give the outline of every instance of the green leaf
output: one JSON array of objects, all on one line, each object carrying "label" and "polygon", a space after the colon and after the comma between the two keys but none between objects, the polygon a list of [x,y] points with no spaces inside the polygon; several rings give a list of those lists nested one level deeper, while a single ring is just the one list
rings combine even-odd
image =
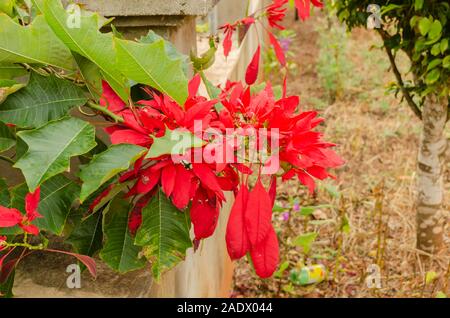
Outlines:
[{"label": "green leaf", "polygon": [[189,148],[195,148],[204,146],[206,142],[194,135],[189,131],[173,130],[166,129],[165,135],[159,138],[155,138],[151,148],[150,149],[145,158],[156,158],[160,156],[169,154],[174,155],[181,155],[185,153]]},{"label": "green leaf", "polygon": [[[71,180],[61,174],[48,180],[41,185],[41,193],[38,208],[39,213],[44,217],[42,218],[37,218],[33,223],[41,229],[48,231],[59,236],[63,232],[66,221],[71,209],[72,205],[77,198],[80,190],[79,186]],[[25,197],[28,192],[28,188],[25,183],[18,186],[13,189],[13,195],[12,206],[21,211],[25,211]]]},{"label": "green leaf", "polygon": [[3,178],[0,178],[0,205],[2,206],[9,207],[10,205],[11,198],[8,186],[6,182]]},{"label": "green leaf", "polygon": [[188,214],[178,210],[164,194],[159,188],[158,191],[149,204],[142,210],[142,224],[137,233],[136,238],[136,244],[143,247],[144,255],[152,262],[152,272],[154,277],[158,280],[163,272],[172,268],[185,258],[186,250],[192,246],[192,244],[189,233],[190,227],[190,222]]},{"label": "green leaf", "polygon": [[278,278],[281,278],[286,270],[289,266],[290,265],[289,261],[284,261],[279,267],[279,269],[275,272],[274,276]]},{"label": "green leaf", "polygon": [[431,51],[430,51],[433,56],[436,56],[440,54],[440,43],[437,43],[433,45],[431,49]]},{"label": "green leaf", "polygon": [[438,81],[438,80],[440,76],[440,70],[438,69],[433,69],[432,71],[428,73],[425,79],[426,84],[430,85],[433,84]]},{"label": "green leaf", "polygon": [[422,9],[423,8],[424,0],[415,0],[414,7],[415,7],[415,11],[418,11]]},{"label": "green leaf", "polygon": [[395,10],[399,9],[403,7],[402,5],[390,4],[387,5],[382,7],[381,10],[381,15],[384,15],[389,12]]},{"label": "green leaf", "polygon": [[77,199],[80,189],[76,183],[61,174],[46,181],[41,187],[41,196],[38,210],[44,218],[38,218],[33,222],[40,228],[49,231],[57,235],[61,235],[63,231],[65,224],[73,203]]},{"label": "green leaf", "polygon": [[443,67],[448,69],[449,67],[450,69],[450,55],[448,56],[447,56],[443,59],[442,64]]},{"label": "green leaf", "polygon": [[318,235],[318,233],[314,232],[308,232],[310,233],[306,233],[299,236],[294,240],[293,244],[297,246],[302,247],[305,254],[308,254],[311,249],[313,243]]},{"label": "green leaf", "polygon": [[413,28],[415,27],[420,18],[420,16],[413,16],[410,20],[410,27]]},{"label": "green leaf", "polygon": [[42,76],[32,72],[29,83],[27,86],[16,93],[8,97],[6,101],[0,105],[0,117],[6,122],[15,124],[20,127],[39,127],[48,122],[65,116],[72,107],[84,105],[87,101],[83,89],[68,81],[60,79],[55,76]]},{"label": "green leaf", "polygon": [[427,68],[427,72],[431,70],[432,69],[433,69],[438,66],[442,63],[442,59],[438,58],[437,58],[433,60],[428,64]]},{"label": "green leaf", "polygon": [[323,205],[313,206],[307,206],[301,207],[300,211],[300,215],[304,216],[308,216],[312,214],[317,209],[328,208],[332,207],[331,205],[327,204]]},{"label": "green leaf", "polygon": [[428,33],[431,27],[432,21],[431,23],[430,19],[423,17],[425,18],[420,19],[418,27],[421,34],[424,36]]},{"label": "green leaf", "polygon": [[442,39],[440,43],[440,51],[443,55],[444,54],[446,50],[447,50],[449,46],[449,43],[448,39]]},{"label": "green leaf", "polygon": [[86,219],[77,224],[75,228],[65,242],[70,244],[75,247],[76,252],[83,255],[92,256],[102,248],[102,243],[103,236],[102,227],[103,211],[92,214]]},{"label": "green leaf", "polygon": [[117,65],[122,71],[125,76],[139,83],[148,85],[171,97],[180,105],[184,105],[188,95],[188,91],[187,87],[188,83],[187,79],[183,71],[181,59],[171,59],[166,51],[164,40],[160,40],[150,44],[139,43],[115,38],[114,40],[117,53]]},{"label": "green leaf", "polygon": [[100,69],[98,66],[86,58],[82,56],[77,53],[73,52],[73,55],[77,65],[89,91],[94,99],[98,102],[101,97],[102,93],[102,77]]},{"label": "green leaf", "polygon": [[[126,200],[119,197],[116,197],[111,203],[103,225],[104,233],[106,237],[106,242],[100,254],[101,259],[109,266],[113,269],[121,273],[124,273],[142,268],[147,264],[144,258],[139,258],[139,254],[142,248],[137,246],[133,242],[134,240],[131,235],[128,228],[128,216],[131,209],[130,205]],[[105,220],[109,217],[109,221]]]},{"label": "green leaf", "polygon": [[79,175],[83,183],[80,196],[80,201],[82,202],[106,182],[119,173],[126,170],[139,158],[145,153],[146,148],[129,144],[112,145],[109,149],[95,156],[89,164],[82,167]]},{"label": "green leaf", "polygon": [[2,122],[0,122],[0,152],[6,151],[7,150],[14,146],[16,142],[15,139],[8,126],[7,126]]},{"label": "green leaf", "polygon": [[10,16],[14,15],[13,14],[13,11],[16,0],[1,0],[0,3],[0,12],[3,12]]},{"label": "green leaf", "polygon": [[[128,100],[129,92],[125,84],[125,79],[121,73],[121,67],[116,64],[116,55],[113,44],[113,37],[112,33],[100,33],[99,28],[103,22],[102,18],[97,14],[82,14],[80,18],[80,28],[71,27],[66,23],[70,17],[59,0],[46,0],[44,1],[36,1],[48,24],[57,36],[61,40],[66,44],[69,49],[85,57],[97,65],[100,69],[103,75],[111,86],[124,101]],[[150,60],[156,60],[147,56],[146,58]]]},{"label": "green leaf", "polygon": [[435,21],[431,24],[430,29],[428,33],[428,37],[431,39],[435,39],[439,37],[441,35],[442,29],[442,25],[440,21],[438,20],[433,20]]},{"label": "green leaf", "polygon": [[12,79],[23,76],[27,74],[27,70],[19,65],[17,65],[10,63],[4,63],[0,62],[0,79]]},{"label": "green leaf", "polygon": [[340,197],[340,193],[338,187],[330,183],[324,183],[326,184],[321,184],[321,188],[322,186],[331,196],[335,198],[339,198]]},{"label": "green leaf", "polygon": [[341,222],[341,228],[342,232],[347,234],[350,233],[351,227],[350,228],[350,223],[348,218],[347,215],[344,215]]},{"label": "green leaf", "polygon": [[188,73],[188,56],[183,54],[179,52],[176,48],[171,42],[167,41],[162,37],[157,34],[152,30],[150,30],[147,35],[140,38],[138,42],[149,44],[163,40],[166,53],[170,59],[175,60],[181,60],[182,64],[182,68],[186,76]]},{"label": "green leaf", "polygon": [[428,271],[427,273],[426,271],[425,282],[428,285],[432,283],[439,277],[437,273],[433,271]]},{"label": "green leaf", "polygon": [[288,210],[288,209],[284,207],[277,204],[274,204],[274,206],[272,210],[273,213],[278,213],[283,212],[287,210]]},{"label": "green leaf", "polygon": [[68,70],[74,69],[73,60],[69,50],[64,45],[55,35],[49,27],[42,16],[37,16],[31,25],[26,26],[22,26],[6,15],[0,13],[0,24],[2,27],[0,34],[0,61],[3,63],[22,63],[50,65]]},{"label": "green leaf", "polygon": [[439,290],[436,294],[436,298],[447,298],[447,296],[444,292],[440,291]]},{"label": "green leaf", "polygon": [[[201,74],[202,80],[204,84],[210,99],[218,99],[219,101],[219,96],[221,92],[221,89],[212,84],[212,82],[207,79],[203,72],[199,73]],[[222,103],[223,102],[218,101],[215,105],[216,112],[220,112],[224,107]]]},{"label": "green leaf", "polygon": [[21,169],[30,190],[32,192],[42,183],[51,177],[70,169],[70,158],[79,155],[83,154],[95,147],[95,130],[93,126],[88,123],[76,118],[64,118],[50,123],[40,128],[29,131],[22,131],[17,134],[28,146],[28,150],[17,162],[14,167]]}]

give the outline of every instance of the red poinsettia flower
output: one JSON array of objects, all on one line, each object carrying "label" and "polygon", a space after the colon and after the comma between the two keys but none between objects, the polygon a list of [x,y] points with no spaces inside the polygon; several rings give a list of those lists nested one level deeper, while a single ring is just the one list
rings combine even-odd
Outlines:
[{"label": "red poinsettia flower", "polygon": [[[258,49],[247,71],[247,87],[240,83],[228,82],[218,97],[224,108],[218,113],[213,106],[216,102],[197,95],[201,77],[196,76],[189,83],[189,96],[184,105],[179,105],[169,97],[150,88],[145,89],[149,96],[149,100],[142,100],[126,108],[110,89],[103,95],[104,105],[123,118],[124,122],[108,128],[113,143],[135,143],[151,149],[155,138],[163,136],[167,130],[181,129],[197,134],[195,121],[202,122],[201,137],[206,144],[202,147],[189,149],[177,158],[167,154],[154,158],[139,158],[131,169],[120,177],[119,182],[134,182],[127,195],[139,198],[129,217],[129,229],[132,234],[136,233],[142,222],[142,209],[160,188],[178,209],[182,211],[190,205],[190,217],[193,224],[196,242],[213,234],[217,224],[220,208],[225,198],[224,191],[234,191],[236,196],[228,223],[226,237],[228,251],[232,260],[250,254],[257,274],[261,277],[270,277],[275,270],[279,259],[278,240],[271,223],[273,206],[276,192],[276,174],[281,174],[284,180],[296,177],[313,192],[316,179],[322,180],[331,176],[327,169],[339,166],[344,162],[330,149],[335,145],[322,140],[322,133],[313,130],[323,121],[314,111],[299,112],[299,97],[286,95],[286,84],[281,98],[276,100],[270,84],[257,93],[252,93],[250,87],[256,80],[260,50]],[[260,139],[266,137],[277,140],[277,149],[271,147],[269,158],[256,155],[257,164],[253,167],[251,162],[239,161],[241,148],[249,150],[252,146],[261,151]],[[258,129],[265,131],[253,146],[245,142],[234,144],[234,137],[249,137]],[[208,129],[215,129],[226,137],[218,140],[212,139]],[[257,182],[252,188],[248,183],[248,175],[258,172]],[[273,170],[264,170],[271,161],[277,159],[282,163]],[[94,207],[109,193],[109,187],[93,203]],[[234,132],[230,139],[226,134],[230,128]],[[269,187],[264,186],[264,179],[270,180]],[[199,154],[201,161],[191,160]],[[212,158],[205,158],[208,151]],[[265,178],[263,174],[269,174],[269,178]]]},{"label": "red poinsettia flower", "polygon": [[199,120],[203,121],[203,126],[207,127],[209,122],[212,118],[211,111],[216,102],[197,95],[198,90],[201,78],[198,75],[189,82],[189,96],[185,103],[182,107],[169,97],[149,88],[146,91],[152,99],[138,101],[135,107],[123,109],[120,99],[105,81],[103,85],[106,89],[102,99],[104,105],[110,105],[110,110],[119,115],[124,119],[123,123],[108,127],[105,130],[110,136],[112,144],[127,143],[134,144],[146,147],[150,147],[153,142],[153,137],[158,138],[164,136],[167,128],[171,130],[182,127],[192,131],[194,130],[194,121]]},{"label": "red poinsettia flower", "polygon": [[[120,182],[135,181],[127,196],[144,196],[148,201],[159,186],[178,209],[183,210],[192,202],[190,211],[196,239],[206,238],[214,232],[221,204],[225,199],[222,187],[232,189],[234,185],[231,181],[236,179],[230,170],[217,171],[216,163],[193,163],[188,160],[195,157],[195,149],[190,149],[182,159],[175,162],[170,154],[155,158],[139,159],[135,164],[133,169],[121,176]],[[124,122],[107,128],[106,131],[110,134],[112,143],[130,143],[140,145],[152,149],[153,139],[164,136],[167,129],[171,130],[182,129],[197,133],[194,129],[196,122],[201,121],[203,131],[207,129],[218,117],[213,107],[217,103],[197,94],[201,80],[200,76],[196,76],[189,82],[188,89],[189,93],[186,102],[181,106],[168,96],[149,88],[145,89],[151,99],[138,101],[132,109],[122,109],[122,105],[113,91],[104,84],[107,89],[102,97],[105,106],[110,104],[116,108],[110,110],[123,117]],[[141,222],[141,212],[144,205],[141,204],[134,209],[130,217],[129,228],[132,233],[136,232]],[[106,189],[92,204],[93,208],[109,193],[110,189]]]},{"label": "red poinsettia flower", "polygon": [[[282,99],[276,100],[269,83],[263,91],[252,94],[249,87],[245,88],[242,84],[229,82],[221,94],[221,101],[225,108],[218,114],[222,129],[233,127],[240,127],[244,130],[251,128],[255,129],[262,128],[268,129],[266,135],[278,141],[278,154],[284,180],[297,176],[302,184],[306,185],[312,193],[315,186],[315,179],[322,180],[332,176],[328,173],[328,169],[340,166],[343,162],[331,148],[334,144],[323,142],[321,133],[313,130],[324,120],[317,117],[317,112],[302,112],[298,110],[299,100],[298,96],[287,96],[284,88]],[[263,184],[260,176],[255,185],[250,191],[247,183],[241,183],[233,205],[228,223],[226,237],[228,251],[231,259],[237,259],[249,253],[252,259],[257,274],[261,277],[270,277],[276,269],[279,257],[277,237],[271,224],[272,212],[275,197],[276,185],[276,179],[273,175],[268,191]],[[272,170],[271,175],[278,172]],[[259,174],[263,171],[259,167]]]},{"label": "red poinsettia flower", "polygon": [[267,17],[270,27],[275,28],[282,30],[286,29],[278,23],[284,20],[286,14],[286,10],[288,10],[283,6],[289,1],[287,0],[274,0],[272,4],[267,7],[266,12]]},{"label": "red poinsettia flower", "polygon": [[227,57],[228,57],[232,47],[232,38],[233,34],[236,29],[237,23],[231,24],[228,23],[220,27],[219,30],[223,30],[224,34],[223,46],[224,52],[224,56]]},{"label": "red poinsettia flower", "polygon": [[230,52],[232,48],[232,38],[233,34],[236,30],[237,26],[241,25],[248,26],[255,23],[256,21],[254,17],[250,16],[249,16],[242,19],[231,24],[228,23],[223,25],[224,26],[219,27],[219,30],[223,30],[224,34],[223,46],[224,52],[224,57],[228,57]]},{"label": "red poinsettia flower", "polygon": [[9,208],[0,206],[0,227],[12,227],[17,225],[22,228],[24,232],[35,235],[39,235],[39,229],[34,225],[30,223],[37,218],[43,217],[37,211],[40,195],[40,188],[37,188],[34,193],[28,193],[25,198],[25,208],[26,212],[24,216],[19,210],[13,208]]}]

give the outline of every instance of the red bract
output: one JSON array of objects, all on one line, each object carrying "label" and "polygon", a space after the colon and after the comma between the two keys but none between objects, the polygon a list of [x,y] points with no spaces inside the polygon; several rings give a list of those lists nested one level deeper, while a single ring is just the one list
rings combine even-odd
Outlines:
[{"label": "red bract", "polygon": [[100,105],[107,107],[109,111],[115,112],[119,112],[125,109],[126,105],[121,99],[114,91],[109,85],[106,81],[102,81],[102,96],[100,99]]},{"label": "red bract", "polygon": [[276,37],[270,32],[268,32],[269,38],[269,40],[271,44],[274,49],[276,56],[281,65],[284,66],[286,65],[286,58],[283,50]]},{"label": "red bract", "polygon": [[241,25],[248,26],[256,22],[255,18],[248,16],[232,24],[226,24],[220,27],[219,30],[223,30],[224,34],[223,46],[224,50],[224,57],[228,57],[232,47],[232,38],[233,34],[236,30],[237,26]]},{"label": "red bract", "polygon": [[37,218],[42,218],[42,215],[39,214],[37,210],[40,198],[40,188],[37,188],[34,193],[28,193],[25,197],[25,205],[26,215],[28,219],[30,222],[36,219]]},{"label": "red bract", "polygon": [[259,45],[250,63],[247,68],[246,75],[245,79],[247,84],[250,85],[254,84],[256,81],[258,76],[260,59],[260,53],[261,49]]},{"label": "red bract", "polygon": [[272,210],[271,199],[268,193],[262,184],[260,179],[258,179],[255,186],[249,194],[244,220],[245,220],[245,226],[247,230],[248,237],[252,247],[254,247],[262,243],[265,239],[272,226],[271,220],[272,214]]},{"label": "red bract", "polygon": [[34,193],[28,193],[25,198],[25,206],[26,212],[24,216],[18,209],[12,208],[8,208],[0,205],[0,228],[5,227],[12,227],[18,225],[25,232],[34,235],[39,235],[39,229],[34,225],[30,223],[37,218],[43,217],[37,211],[40,195],[40,188],[37,188]]},{"label": "red bract", "polygon": [[226,233],[226,237],[227,249],[230,256],[232,260],[238,259],[246,255],[250,248],[250,243],[248,237],[247,230],[245,226],[245,216],[247,208],[248,196],[248,189],[246,185],[242,184],[235,198],[235,201],[231,210],[228,222]]},{"label": "red bract", "polygon": [[208,194],[203,191],[197,191],[193,201],[190,213],[191,218],[194,228],[195,239],[198,240],[202,239],[207,238],[213,234],[217,225],[218,218],[219,216],[220,206],[216,200],[216,197],[212,195],[208,196]]},{"label": "red bract", "polygon": [[228,57],[232,47],[232,38],[233,34],[236,29],[236,24],[225,24],[218,29],[223,30],[224,34],[223,46],[224,52],[224,56],[227,57]]},{"label": "red bract", "polygon": [[257,245],[253,247],[250,253],[255,270],[258,276],[262,278],[267,278],[271,276],[275,271],[278,265],[279,261],[279,249],[277,236],[273,228],[270,229],[264,241]]},{"label": "red bract", "polygon": [[267,17],[270,27],[275,28],[282,30],[286,29],[285,28],[279,24],[285,17],[287,8],[282,7],[289,1],[287,0],[274,0],[272,4],[267,7],[266,11]]},{"label": "red bract", "polygon": [[298,11],[299,16],[302,20],[306,20],[310,15],[310,7],[311,3],[316,7],[322,8],[324,4],[317,0],[295,0],[295,5]]},{"label": "red bract", "polygon": [[149,202],[154,193],[149,193],[151,194],[141,197],[135,205],[132,211],[131,211],[128,223],[128,227],[132,236],[136,236],[135,235],[142,222],[142,211],[143,209]]}]

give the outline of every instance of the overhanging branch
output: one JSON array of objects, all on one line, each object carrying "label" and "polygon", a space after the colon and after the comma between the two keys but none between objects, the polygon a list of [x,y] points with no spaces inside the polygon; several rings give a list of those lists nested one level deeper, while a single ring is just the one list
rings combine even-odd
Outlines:
[{"label": "overhanging branch", "polygon": [[392,53],[391,49],[386,45],[386,41],[387,37],[383,30],[378,30],[383,40],[385,49],[389,59],[391,67],[396,78],[397,82],[408,105],[417,117],[422,120],[422,113],[420,109],[414,101],[411,95],[405,86],[400,72],[396,64],[394,55]]}]

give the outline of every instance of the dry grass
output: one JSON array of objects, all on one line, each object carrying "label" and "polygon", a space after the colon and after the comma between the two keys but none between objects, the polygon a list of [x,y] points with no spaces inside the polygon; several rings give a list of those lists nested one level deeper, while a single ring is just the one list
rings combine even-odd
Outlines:
[{"label": "dry grass", "polygon": [[[264,280],[258,279],[245,259],[239,261],[235,275],[235,297],[435,297],[438,290],[450,294],[449,272],[450,250],[449,229],[447,228],[447,249],[442,255],[430,258],[420,258],[421,252],[415,249],[415,177],[416,155],[421,124],[407,107],[392,95],[385,93],[387,84],[395,80],[388,69],[388,62],[383,51],[370,47],[379,41],[374,33],[358,29],[348,37],[348,59],[351,63],[353,71],[344,76],[349,83],[334,104],[324,107],[321,113],[327,119],[324,128],[326,139],[339,144],[337,150],[348,163],[336,173],[338,177],[335,186],[339,189],[340,197],[333,197],[322,185],[314,197],[309,197],[298,183],[292,182],[280,187],[279,203],[291,208],[293,199],[298,199],[301,205],[332,204],[333,208],[322,208],[315,217],[330,220],[322,225],[313,225],[291,209],[289,222],[282,221],[277,215],[275,222],[280,232],[281,252],[282,261],[289,260],[289,267],[280,277]],[[292,22],[288,27],[298,32],[292,48],[298,68],[298,74],[290,79],[289,92],[301,95],[304,109],[327,104],[326,93],[322,86],[316,70],[317,57],[320,50],[316,28],[325,18],[320,15],[305,23]],[[290,284],[289,271],[303,265],[321,263],[329,269],[328,281],[304,287]],[[299,247],[294,247],[291,243],[294,238],[305,231],[317,231],[319,235],[309,255],[305,255]],[[365,281],[369,264],[378,264],[381,270],[381,289],[369,289]],[[342,212],[348,216],[351,229],[348,235],[339,230]],[[438,278],[428,284],[423,283],[427,271],[435,271]],[[450,189],[450,169],[446,169],[445,188],[448,194]],[[444,209],[450,212],[450,196],[446,195]],[[326,255],[328,259],[314,259]]]}]

